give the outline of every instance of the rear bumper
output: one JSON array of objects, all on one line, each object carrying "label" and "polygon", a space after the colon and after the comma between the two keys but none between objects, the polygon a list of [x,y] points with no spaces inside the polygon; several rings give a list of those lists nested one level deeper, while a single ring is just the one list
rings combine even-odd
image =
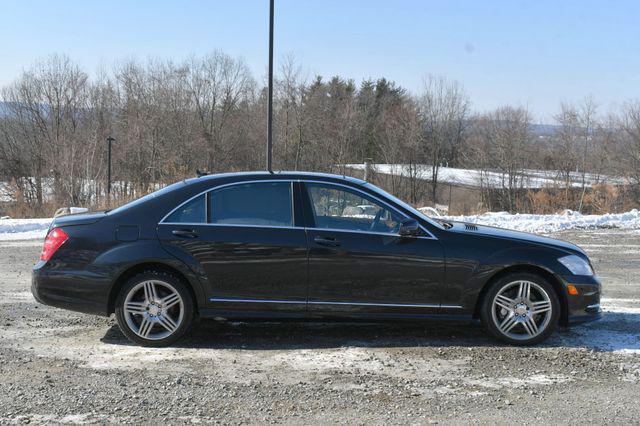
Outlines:
[{"label": "rear bumper", "polygon": [[103,291],[85,276],[78,274],[73,274],[55,269],[48,269],[45,262],[40,261],[32,270],[32,276],[31,291],[35,299],[40,303],[51,306],[74,311],[104,316],[108,316],[107,298]]},{"label": "rear bumper", "polygon": [[568,325],[576,324],[598,320],[602,317],[602,311],[600,305],[600,301],[602,285],[598,278],[594,276],[561,276],[562,280],[565,282],[565,286],[571,284],[575,286],[580,294],[576,295],[567,295],[567,321]]}]

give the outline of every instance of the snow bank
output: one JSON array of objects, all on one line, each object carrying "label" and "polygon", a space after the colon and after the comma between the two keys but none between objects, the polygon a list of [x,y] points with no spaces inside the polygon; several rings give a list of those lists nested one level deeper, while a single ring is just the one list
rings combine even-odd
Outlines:
[{"label": "snow bank", "polygon": [[[572,229],[592,229],[603,228],[640,229],[640,211],[635,209],[625,213],[597,215],[585,215],[569,210],[562,214],[546,215],[522,214],[510,214],[506,212],[492,212],[479,215],[463,216],[440,216],[442,219],[480,224],[528,232],[549,233]],[[0,219],[0,241],[23,240],[44,239],[52,218],[32,219]],[[431,215],[435,215],[432,209],[422,208],[422,212]]]},{"label": "snow bank", "polygon": [[597,215],[585,215],[569,210],[561,214],[546,215],[524,214],[512,214],[505,212],[491,212],[480,215],[462,216],[450,216],[442,217],[448,220],[474,223],[528,232],[548,233],[572,229],[616,228],[623,229],[640,229],[640,213],[637,208],[625,213]]},{"label": "snow bank", "polygon": [[25,240],[44,239],[49,226],[52,220],[51,218],[43,218],[39,219],[0,219],[0,241]]}]

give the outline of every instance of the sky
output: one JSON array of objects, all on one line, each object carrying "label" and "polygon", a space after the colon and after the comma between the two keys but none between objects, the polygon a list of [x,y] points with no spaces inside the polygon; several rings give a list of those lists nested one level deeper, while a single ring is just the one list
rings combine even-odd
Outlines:
[{"label": "sky", "polygon": [[[620,106],[624,101],[640,97],[640,2],[632,0],[601,1],[581,0],[550,1],[362,0],[275,0],[275,70],[286,55],[294,55],[310,78],[317,74],[327,78],[336,75],[360,81],[385,77],[415,93],[419,92],[427,75],[435,75],[458,81],[464,86],[476,111],[482,112],[507,104],[529,107],[538,122],[550,122],[562,102],[579,102],[589,95],[596,100],[602,113]],[[91,0],[0,0],[0,86],[10,83],[25,69],[53,52],[65,54],[91,74],[124,59],[158,57],[180,60],[192,54],[203,55],[215,49],[245,60],[258,79],[265,80],[267,68],[268,0],[95,1]]]}]

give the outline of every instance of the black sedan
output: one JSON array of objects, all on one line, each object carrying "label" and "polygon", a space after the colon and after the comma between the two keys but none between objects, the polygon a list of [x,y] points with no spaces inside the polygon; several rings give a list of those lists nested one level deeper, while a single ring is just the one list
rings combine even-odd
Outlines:
[{"label": "black sedan", "polygon": [[108,212],[63,216],[54,220],[45,241],[40,260],[33,269],[32,292],[40,303],[93,314],[108,315],[115,312],[121,331],[134,342],[149,346],[169,345],[185,333],[196,316],[234,320],[264,319],[421,320],[428,319],[479,320],[493,336],[515,345],[535,344],[547,338],[557,326],[599,318],[601,286],[584,251],[575,245],[550,238],[484,226],[432,220],[400,200],[369,183],[349,177],[311,173],[280,172],[276,173],[261,172],[211,175],[182,181]]}]

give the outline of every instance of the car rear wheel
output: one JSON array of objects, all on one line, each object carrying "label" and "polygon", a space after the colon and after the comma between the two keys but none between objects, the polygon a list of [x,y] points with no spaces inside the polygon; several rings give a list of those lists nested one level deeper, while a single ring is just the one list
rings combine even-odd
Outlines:
[{"label": "car rear wheel", "polygon": [[560,304],[558,296],[553,286],[540,276],[529,273],[518,273],[505,276],[493,283],[489,289],[483,301],[481,312],[482,321],[488,331],[502,341],[515,345],[530,345],[538,343],[549,337],[556,327],[560,314]]},{"label": "car rear wheel", "polygon": [[118,296],[115,309],[116,317],[120,328],[127,338],[140,345],[157,347],[169,345],[177,340],[188,330],[193,318],[193,298],[182,280],[170,273],[159,271],[146,271],[135,276],[126,282]]}]

